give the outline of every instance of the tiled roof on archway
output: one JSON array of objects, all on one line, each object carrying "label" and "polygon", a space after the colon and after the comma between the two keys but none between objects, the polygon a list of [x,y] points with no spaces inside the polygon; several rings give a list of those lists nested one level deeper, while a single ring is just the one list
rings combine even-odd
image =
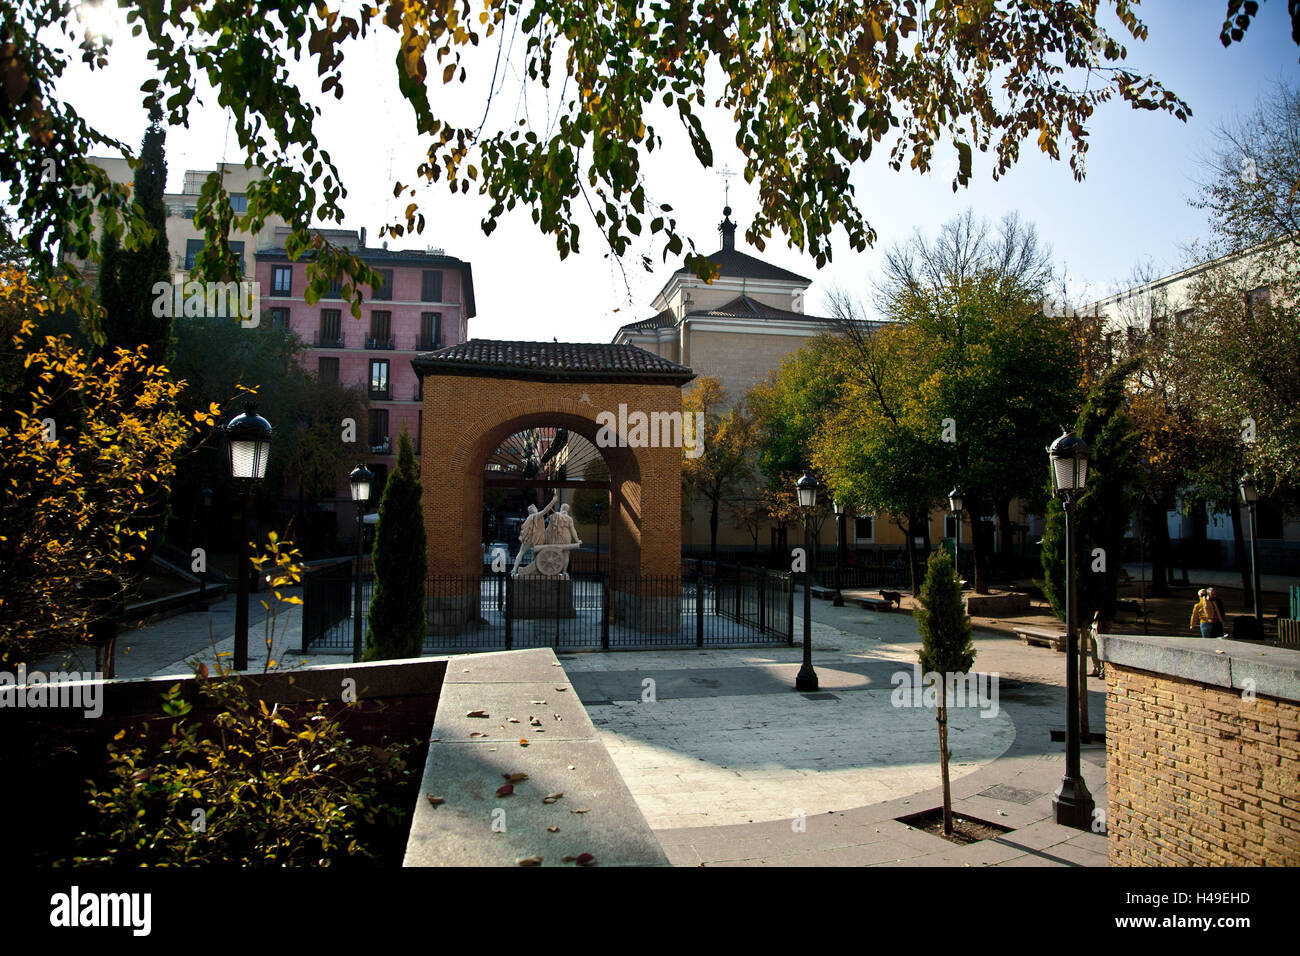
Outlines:
[{"label": "tiled roof on archway", "polygon": [[508,378],[542,378],[567,381],[654,381],[681,385],[695,377],[692,370],[639,347],[625,344],[536,342],[473,339],[438,351],[422,353],[412,359],[412,364],[418,374],[478,375]]}]

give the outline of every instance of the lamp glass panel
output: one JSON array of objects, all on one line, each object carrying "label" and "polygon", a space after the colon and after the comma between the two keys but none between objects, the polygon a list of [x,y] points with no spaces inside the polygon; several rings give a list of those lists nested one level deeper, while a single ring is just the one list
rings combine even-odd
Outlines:
[{"label": "lamp glass panel", "polygon": [[[232,478],[243,479],[260,477],[257,472],[258,447],[259,443],[247,440],[230,440],[229,445],[229,453]],[[263,471],[265,466],[263,461],[262,465]]]}]

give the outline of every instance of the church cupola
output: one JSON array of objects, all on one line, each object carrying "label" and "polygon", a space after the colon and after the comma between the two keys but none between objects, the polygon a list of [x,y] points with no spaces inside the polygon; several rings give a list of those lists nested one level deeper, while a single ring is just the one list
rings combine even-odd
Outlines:
[{"label": "church cupola", "polygon": [[730,220],[731,208],[729,205],[724,207],[724,219],[719,225],[719,232],[721,236],[722,244],[723,251],[734,251],[735,247],[735,241],[736,223]]}]

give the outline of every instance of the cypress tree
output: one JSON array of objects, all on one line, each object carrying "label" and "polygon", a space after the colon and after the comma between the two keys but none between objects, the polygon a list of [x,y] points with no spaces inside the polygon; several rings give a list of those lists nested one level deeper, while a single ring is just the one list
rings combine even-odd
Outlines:
[{"label": "cypress tree", "polygon": [[386,482],[381,501],[373,553],[374,589],[369,611],[365,660],[378,660],[420,656],[426,629],[425,602],[425,582],[427,571],[426,535],[423,521],[421,488],[410,438],[405,430],[400,434],[397,469]]},{"label": "cypress tree", "polygon": [[106,231],[101,241],[100,301],[105,310],[103,353],[110,354],[118,346],[134,350],[142,344],[148,346],[148,357],[155,362],[164,362],[170,342],[171,318],[154,315],[155,284],[170,281],[170,253],[167,240],[164,195],[166,176],[165,143],[166,129],[158,102],[150,104],[148,127],[143,137],[138,165],[134,174],[133,201],[141,207],[152,235],[144,245],[134,249],[123,249],[116,236]]},{"label": "cypress tree", "polygon": [[972,627],[963,602],[960,583],[951,556],[945,548],[931,553],[920,597],[920,608],[916,613],[917,624],[922,638],[922,646],[919,653],[922,672],[939,674],[937,713],[943,798],[943,825],[945,834],[952,834],[952,822],[947,724],[947,675],[969,673],[976,655],[972,640]]}]

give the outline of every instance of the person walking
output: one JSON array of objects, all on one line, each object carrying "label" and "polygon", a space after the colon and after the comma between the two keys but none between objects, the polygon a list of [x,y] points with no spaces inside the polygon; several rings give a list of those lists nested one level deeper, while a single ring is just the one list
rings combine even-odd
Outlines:
[{"label": "person walking", "polygon": [[1222,639],[1225,635],[1225,629],[1226,615],[1221,598],[1217,594],[1215,587],[1209,587],[1207,590],[1207,599],[1216,607],[1218,614],[1218,618],[1214,623],[1214,637]]},{"label": "person walking", "polygon": [[1201,589],[1198,593],[1198,600],[1192,611],[1190,627],[1194,629],[1199,625],[1202,638],[1210,638],[1214,636],[1214,629],[1216,620],[1221,624],[1221,616],[1216,605],[1210,601],[1206,589]]}]

